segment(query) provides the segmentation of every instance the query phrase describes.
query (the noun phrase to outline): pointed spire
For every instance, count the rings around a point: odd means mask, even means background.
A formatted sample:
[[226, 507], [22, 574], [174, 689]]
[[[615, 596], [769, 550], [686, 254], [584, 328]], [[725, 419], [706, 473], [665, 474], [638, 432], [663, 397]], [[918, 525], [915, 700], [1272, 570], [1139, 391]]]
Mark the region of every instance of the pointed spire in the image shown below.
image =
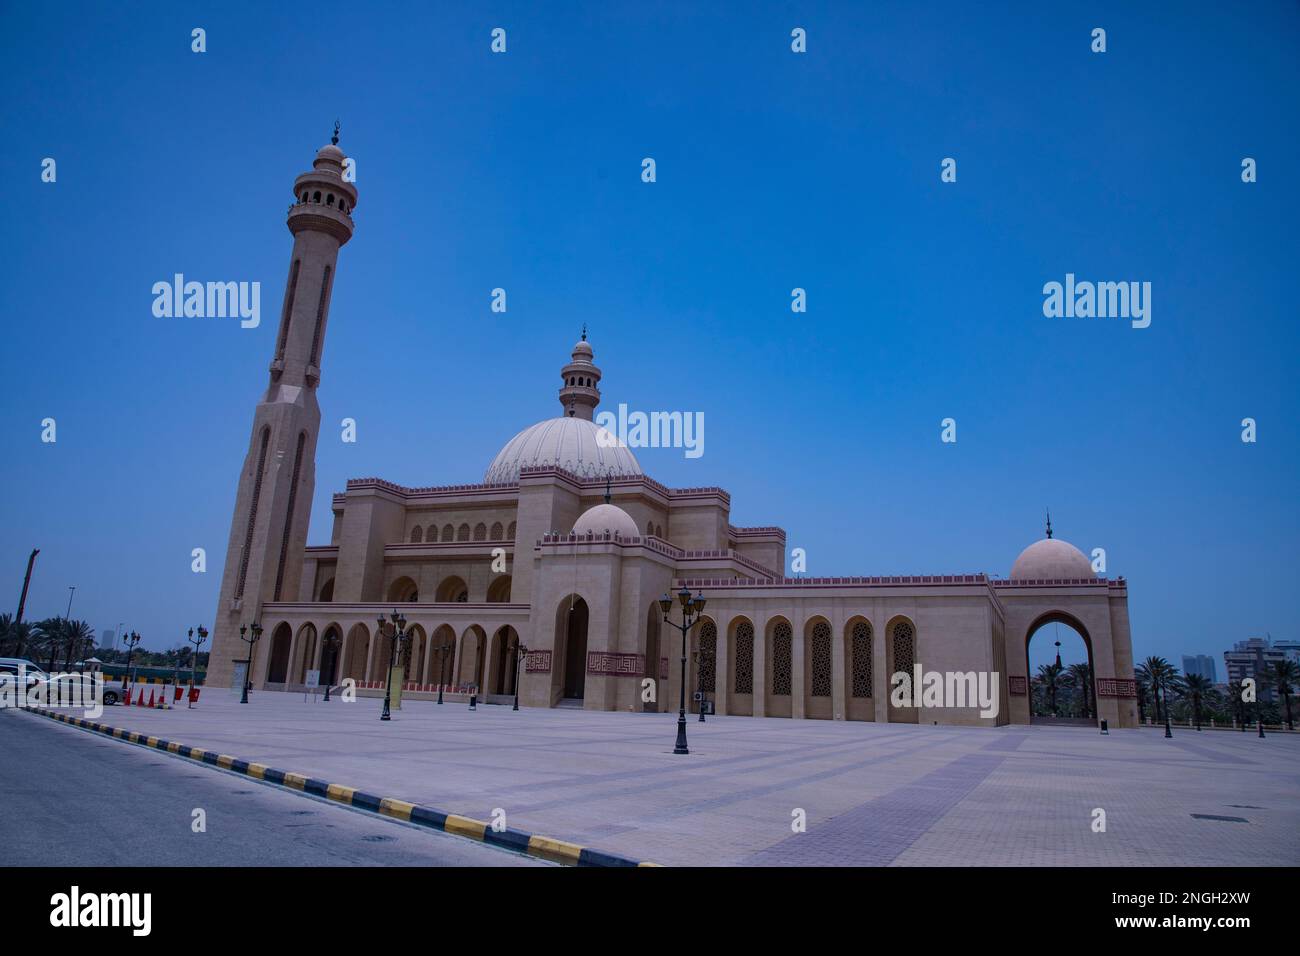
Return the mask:
[[338, 146], [340, 130], [341, 128], [340, 123], [337, 118], [334, 125], [333, 135], [331, 141], [332, 144]]
[[1050, 509], [1047, 509], [1046, 532], [1046, 537], [1050, 540], [1053, 536], [1050, 518]]

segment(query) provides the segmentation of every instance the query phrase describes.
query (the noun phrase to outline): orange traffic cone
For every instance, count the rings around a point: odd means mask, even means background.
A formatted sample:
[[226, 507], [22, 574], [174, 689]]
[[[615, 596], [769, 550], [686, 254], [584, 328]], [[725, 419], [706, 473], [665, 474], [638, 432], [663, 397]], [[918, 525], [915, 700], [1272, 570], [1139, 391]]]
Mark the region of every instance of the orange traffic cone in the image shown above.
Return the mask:
[[[148, 705], [146, 706], [151, 707], [155, 707], [154, 694], [151, 688], [151, 691]], [[141, 695], [143, 699], [143, 690]]]
[[125, 688], [125, 692], [123, 705], [128, 707], [132, 705], [131, 696], [133, 688], [129, 685]]

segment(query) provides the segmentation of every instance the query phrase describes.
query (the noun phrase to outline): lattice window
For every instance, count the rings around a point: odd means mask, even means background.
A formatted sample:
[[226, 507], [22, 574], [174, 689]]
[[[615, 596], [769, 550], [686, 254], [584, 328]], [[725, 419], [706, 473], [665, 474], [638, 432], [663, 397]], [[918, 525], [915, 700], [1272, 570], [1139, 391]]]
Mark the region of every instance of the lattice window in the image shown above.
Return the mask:
[[754, 634], [753, 626], [748, 622], [743, 622], [736, 628], [735, 641], [735, 694], [753, 694]]
[[450, 542], [454, 540], [454, 530], [451, 524], [447, 524], [443, 526], [440, 540], [443, 542]]
[[468, 524], [463, 524], [458, 528], [457, 537], [457, 541], [468, 541], [470, 537], [470, 529]]
[[412, 543], [421, 543], [423, 539], [423, 531], [422, 527], [417, 525], [411, 532], [410, 541]]
[[492, 525], [490, 532], [490, 539], [494, 541], [502, 540], [503, 533], [503, 525], [499, 522], [497, 522]]
[[832, 692], [832, 658], [830, 625], [824, 621], [819, 621], [813, 626], [811, 654], [811, 697], [830, 697]]
[[699, 662], [699, 680], [701, 692], [712, 693], [716, 691], [716, 671], [717, 629], [714, 621], [706, 621], [701, 625], [699, 640], [700, 657]]
[[[913, 626], [907, 622], [898, 622], [893, 629], [893, 673], [905, 672], [910, 675], [913, 670], [915, 657], [914, 650], [914, 639], [915, 635]], [[914, 693], [919, 693], [919, 689], [914, 689]]]
[[506, 536], [507, 540], [514, 540], [516, 533], [516, 522], [511, 522], [508, 526]]
[[474, 541], [484, 541], [487, 537], [487, 528], [485, 524], [480, 522], [474, 527]]
[[773, 629], [772, 674], [772, 692], [774, 696], [789, 696], [792, 692], [792, 657], [793, 631], [789, 622], [781, 621]]
[[854, 626], [852, 633], [852, 697], [857, 698], [871, 698], [873, 694], [872, 652], [871, 641], [872, 633], [870, 624], [864, 621], [859, 621]]

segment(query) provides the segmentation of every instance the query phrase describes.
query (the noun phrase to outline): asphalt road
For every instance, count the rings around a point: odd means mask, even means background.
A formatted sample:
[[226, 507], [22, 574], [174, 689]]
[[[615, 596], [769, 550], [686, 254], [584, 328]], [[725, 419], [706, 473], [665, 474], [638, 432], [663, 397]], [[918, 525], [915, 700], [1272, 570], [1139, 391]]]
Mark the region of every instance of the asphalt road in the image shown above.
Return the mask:
[[[549, 865], [532, 858], [434, 831], [425, 830], [263, 784], [248, 778], [25, 714], [0, 711], [0, 865], [69, 866], [447, 866], [512, 866]], [[206, 811], [206, 833], [192, 833], [193, 810]]]

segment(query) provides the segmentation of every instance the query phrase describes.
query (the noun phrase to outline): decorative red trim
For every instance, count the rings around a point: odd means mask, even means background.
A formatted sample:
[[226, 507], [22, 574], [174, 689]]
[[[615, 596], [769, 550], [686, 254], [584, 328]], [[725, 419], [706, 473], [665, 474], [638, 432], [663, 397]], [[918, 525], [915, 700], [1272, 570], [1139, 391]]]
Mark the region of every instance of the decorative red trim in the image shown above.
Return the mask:
[[550, 673], [552, 654], [551, 650], [532, 650], [527, 653], [525, 660], [525, 673]]

